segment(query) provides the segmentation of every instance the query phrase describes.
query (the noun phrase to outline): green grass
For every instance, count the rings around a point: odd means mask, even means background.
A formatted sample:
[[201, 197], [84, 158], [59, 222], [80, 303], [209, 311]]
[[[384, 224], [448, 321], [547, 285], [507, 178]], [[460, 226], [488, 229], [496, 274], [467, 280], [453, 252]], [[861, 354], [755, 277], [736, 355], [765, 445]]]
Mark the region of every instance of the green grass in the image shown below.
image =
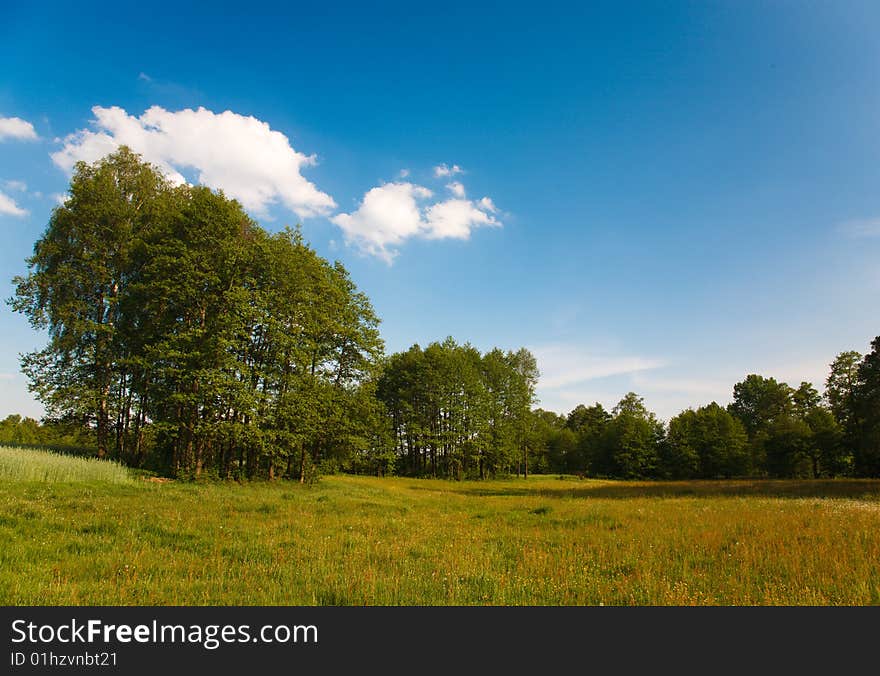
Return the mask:
[[332, 476], [310, 488], [282, 482], [243, 485], [133, 482], [45, 483], [0, 479], [0, 603], [6, 604], [369, 605], [526, 604], [880, 604], [880, 481], [681, 482], [671, 483], [610, 482], [552, 478], [462, 483], [416, 479]]
[[46, 451], [0, 446], [0, 481], [80, 482], [93, 481], [115, 483], [130, 483], [132, 479], [129, 471], [118, 463], [102, 460], [62, 455]]

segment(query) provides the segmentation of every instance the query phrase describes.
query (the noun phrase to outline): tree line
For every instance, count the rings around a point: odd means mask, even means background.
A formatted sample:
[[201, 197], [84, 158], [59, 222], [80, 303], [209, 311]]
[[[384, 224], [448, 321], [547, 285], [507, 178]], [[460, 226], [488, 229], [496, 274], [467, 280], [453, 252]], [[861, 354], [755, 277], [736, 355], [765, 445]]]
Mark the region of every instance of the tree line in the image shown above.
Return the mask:
[[170, 185], [160, 172], [124, 147], [96, 163], [76, 165], [66, 202], [54, 210], [9, 303], [49, 336], [45, 348], [22, 356], [22, 369], [47, 413], [42, 425], [12, 416], [0, 425], [0, 442], [52, 444], [53, 438], [92, 444], [97, 454], [182, 477], [308, 479], [321, 469], [462, 479], [547, 472], [623, 478], [667, 478], [880, 476], [880, 336], [867, 355], [844, 351], [833, 361], [823, 397], [807, 382], [795, 388], [754, 373], [735, 385], [732, 404], [688, 409], [663, 425], [635, 393], [628, 393], [609, 413], [602, 405], [578, 406], [566, 416], [534, 408], [538, 367], [528, 350], [484, 352], [449, 339], [385, 357], [377, 314], [341, 264], [321, 259], [295, 229], [270, 234], [254, 222], [235, 201], [203, 187]]
[[629, 392], [610, 413], [598, 403], [590, 407], [579, 405], [565, 417], [546, 411], [535, 412], [538, 437], [536, 465], [544, 472], [572, 472], [598, 477], [623, 478], [708, 479], [742, 477], [811, 478], [849, 476], [880, 476], [880, 336], [872, 342], [872, 351], [864, 356], [854, 351], [841, 352], [831, 364], [823, 396], [807, 381], [795, 388], [769, 377], [751, 374], [734, 386], [732, 401], [726, 408], [714, 402], [700, 408], [683, 411], [664, 425], [645, 406], [642, 397]]

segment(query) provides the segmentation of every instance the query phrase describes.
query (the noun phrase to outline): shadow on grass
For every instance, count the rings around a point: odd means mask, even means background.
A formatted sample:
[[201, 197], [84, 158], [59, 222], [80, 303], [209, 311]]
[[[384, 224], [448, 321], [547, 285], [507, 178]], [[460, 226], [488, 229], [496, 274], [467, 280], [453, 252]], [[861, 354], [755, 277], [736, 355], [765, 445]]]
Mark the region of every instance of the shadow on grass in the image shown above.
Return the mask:
[[481, 497], [534, 496], [565, 498], [627, 499], [648, 497], [659, 498], [691, 497], [696, 498], [731, 497], [804, 498], [829, 498], [871, 500], [880, 500], [880, 480], [868, 479], [839, 479], [835, 480], [757, 480], [693, 481], [607, 482], [587, 483], [583, 486], [538, 487], [494, 486], [490, 484], [465, 486], [459, 484], [449, 488], [450, 492]]

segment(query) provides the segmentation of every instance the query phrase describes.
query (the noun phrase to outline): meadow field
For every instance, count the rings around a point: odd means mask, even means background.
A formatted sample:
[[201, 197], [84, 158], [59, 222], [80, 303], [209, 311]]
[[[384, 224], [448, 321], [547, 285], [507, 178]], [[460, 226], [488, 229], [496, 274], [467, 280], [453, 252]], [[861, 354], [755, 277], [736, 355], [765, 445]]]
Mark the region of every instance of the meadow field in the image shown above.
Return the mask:
[[[614, 482], [550, 476], [474, 482], [327, 475], [312, 487], [278, 481], [246, 484], [157, 482], [93, 460], [94, 472], [83, 471], [79, 459], [34, 454], [29, 471], [21, 450], [0, 449], [0, 603], [7, 605], [356, 605], [771, 604], [857, 605], [880, 604], [880, 480], [668, 482]], [[38, 469], [53, 464], [55, 472]]]

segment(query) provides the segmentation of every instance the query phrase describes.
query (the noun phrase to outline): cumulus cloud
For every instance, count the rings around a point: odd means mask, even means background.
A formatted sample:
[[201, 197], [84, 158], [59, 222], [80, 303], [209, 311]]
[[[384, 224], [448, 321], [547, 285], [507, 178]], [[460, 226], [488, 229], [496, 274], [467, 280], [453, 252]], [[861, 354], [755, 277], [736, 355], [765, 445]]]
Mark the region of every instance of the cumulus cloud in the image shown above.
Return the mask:
[[435, 178], [436, 177], [450, 177], [463, 172], [463, 171], [459, 166], [454, 164], [450, 167], [444, 163], [433, 168]]
[[49, 196], [55, 203], [60, 206], [65, 204], [69, 198], [69, 194], [65, 193], [54, 193]]
[[447, 238], [462, 239], [468, 239], [473, 228], [483, 226], [493, 226], [497, 227], [502, 224], [491, 215], [487, 213], [472, 201], [463, 199], [451, 199], [429, 206], [426, 211], [426, 221], [425, 236], [430, 239], [443, 239]]
[[51, 156], [56, 165], [69, 172], [77, 161], [94, 162], [124, 144], [162, 170], [175, 183], [186, 181], [180, 171], [195, 170], [198, 182], [238, 200], [247, 209], [263, 215], [272, 204], [279, 202], [303, 218], [329, 214], [336, 206], [331, 196], [321, 191], [301, 174], [302, 169], [316, 163], [315, 155], [306, 155], [295, 150], [286, 136], [255, 117], [228, 112], [215, 113], [202, 107], [171, 112], [159, 106], [151, 107], [139, 117], [128, 114], [123, 108], [94, 106], [91, 110], [95, 116], [92, 129], [82, 129], [66, 137], [63, 148]]
[[25, 216], [28, 212], [17, 205], [13, 199], [1, 191], [0, 192], [0, 215]]
[[427, 239], [468, 239], [473, 228], [484, 226], [498, 227], [502, 225], [486, 208], [484, 203], [455, 198], [431, 203], [426, 202], [434, 195], [430, 189], [408, 182], [391, 182], [373, 188], [366, 193], [356, 211], [336, 215], [330, 220], [342, 229], [347, 243], [358, 247], [364, 252], [381, 258], [390, 264], [398, 252], [396, 248], [407, 239], [416, 237]]
[[38, 137], [32, 124], [18, 117], [0, 117], [0, 141], [7, 139], [28, 140], [36, 140]]
[[462, 183], [455, 181], [450, 183], [446, 186], [456, 197], [463, 198], [465, 197], [465, 189]]

